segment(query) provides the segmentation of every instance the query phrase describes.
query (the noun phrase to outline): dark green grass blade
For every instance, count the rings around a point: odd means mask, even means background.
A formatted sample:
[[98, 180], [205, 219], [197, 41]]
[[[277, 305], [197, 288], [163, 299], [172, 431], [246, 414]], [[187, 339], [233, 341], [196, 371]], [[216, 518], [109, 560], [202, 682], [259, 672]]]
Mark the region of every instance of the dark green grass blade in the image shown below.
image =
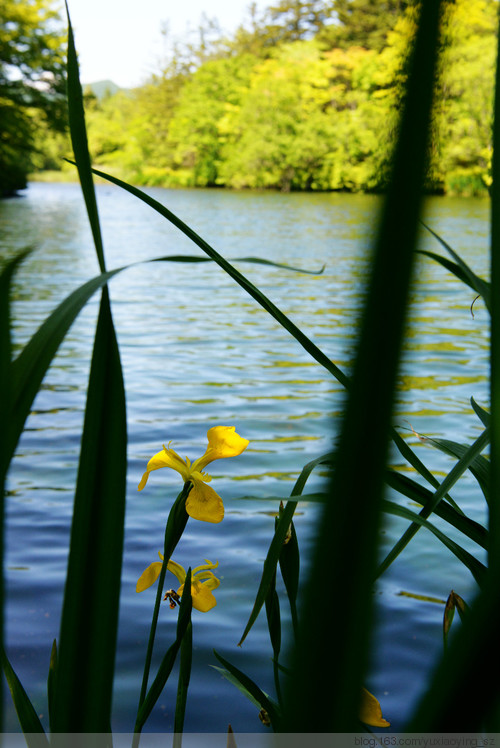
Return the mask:
[[266, 598], [265, 603], [266, 617], [271, 644], [273, 651], [273, 672], [276, 695], [279, 703], [282, 704], [282, 697], [279, 666], [279, 656], [281, 649], [281, 643], [282, 639], [281, 634], [281, 621], [280, 604], [278, 594], [276, 590], [276, 573], [275, 573]]
[[[13, 428], [12, 421], [15, 411], [12, 400], [14, 383], [13, 382], [10, 319], [10, 298], [12, 277], [17, 268], [32, 250], [28, 248], [21, 252], [3, 267], [0, 276], [0, 422], [5, 425], [0, 430], [0, 502], [3, 502], [4, 492], [4, 484], [7, 471], [13, 452], [11, 448]], [[0, 509], [1, 519], [3, 528], [3, 510]]]
[[56, 689], [57, 658], [57, 645], [56, 640], [54, 640], [51, 652], [47, 682], [47, 696], [48, 702], [49, 722], [51, 731], [53, 731], [54, 708]]
[[489, 427], [491, 420], [490, 413], [483, 408], [471, 397], [471, 404], [474, 411], [485, 427]]
[[176, 639], [166, 653], [161, 663], [157, 674], [138, 713], [135, 729], [136, 734], [141, 731], [153, 708], [161, 694], [173, 668], [178, 653], [187, 630], [191, 622], [192, 603], [191, 588], [191, 569], [188, 569], [179, 611], [176, 633]]
[[67, 2], [66, 8], [68, 27], [67, 74], [67, 94], [69, 122], [72, 145], [79, 176], [101, 272], [105, 273], [105, 265], [103, 245], [98, 215], [97, 205], [93, 181], [88, 145], [83, 104], [83, 93], [79, 77], [78, 62]]
[[49, 367], [67, 332], [82, 309], [94, 293], [105, 285], [109, 279], [124, 268], [118, 269], [95, 277], [71, 293], [42, 324], [12, 364], [12, 413], [9, 432], [8, 453], [12, 456], [38, 390]]
[[431, 485], [436, 488], [439, 486], [439, 481], [422, 462], [399, 434], [393, 429], [393, 440], [397, 448], [400, 453], [416, 471], [418, 473]]
[[[275, 527], [275, 533], [271, 542], [263, 567], [263, 571], [253, 608], [239, 644], [240, 647], [257, 618], [269, 592], [283, 548], [284, 541], [288, 532], [298, 502], [291, 500], [280, 511], [278, 521]], [[302, 470], [291, 492], [291, 498], [300, 496], [312, 471], [319, 465], [330, 464], [333, 453], [329, 452], [307, 463]]]
[[[357, 732], [359, 697], [367, 664], [371, 625], [371, 591], [380, 521], [382, 494], [393, 403], [420, 212], [437, 57], [440, 2], [424, 0], [421, 7], [406, 99], [395, 154], [391, 181], [382, 213], [360, 327], [360, 337], [331, 487], [332, 500], [326, 503], [318, 531], [309, 582], [306, 586], [299, 638], [292, 669], [294, 673], [281, 730], [285, 732]], [[342, 589], [342, 615], [337, 614], [335, 594], [327, 595], [325, 591]]]
[[[458, 461], [442, 482], [439, 487], [434, 493], [432, 501], [427, 503], [420, 513], [420, 517], [427, 519], [447, 493], [469, 467], [477, 456], [485, 449], [490, 440], [489, 429], [486, 429], [475, 441]], [[412, 523], [380, 564], [376, 573], [376, 577], [380, 576], [390, 565], [405, 548], [419, 529], [420, 525]]]
[[495, 732], [499, 729], [500, 684], [497, 669], [490, 664], [500, 662], [500, 594], [500, 507], [497, 496], [500, 496], [500, 205], [500, 55], [497, 55], [496, 81], [494, 113], [491, 203], [491, 330], [490, 338], [491, 434], [490, 463], [490, 511], [489, 526], [490, 540], [489, 569], [486, 584], [469, 611], [437, 669], [435, 675], [409, 724], [405, 726], [405, 731], [470, 733], [484, 730], [485, 724]]
[[283, 546], [279, 558], [280, 569], [285, 586], [290, 606], [292, 620], [292, 624], [295, 636], [298, 632], [297, 600], [300, 566], [300, 556], [297, 536], [294, 524], [292, 520], [290, 527], [290, 538]]
[[[47, 371], [66, 334], [80, 312], [95, 292], [101, 288], [115, 275], [140, 263], [132, 263], [92, 278], [74, 291], [65, 299], [58, 306], [45, 320], [12, 364], [11, 392], [9, 397], [4, 399], [12, 406], [10, 417], [2, 420], [10, 425], [8, 430], [2, 430], [0, 438], [6, 442], [0, 452], [9, 463], [13, 454], [36, 395]], [[205, 261], [205, 258], [172, 255], [154, 259], [147, 262], [196, 262]], [[15, 259], [12, 269], [24, 258], [25, 252]], [[1, 298], [8, 299], [7, 290]], [[4, 386], [2, 393], [8, 391]], [[6, 268], [5, 272], [11, 272]]]
[[[13, 274], [27, 255], [31, 252], [31, 248], [26, 248], [4, 266], [0, 274], [0, 422], [1, 426], [0, 431], [0, 570], [0, 624], [0, 651], [4, 648], [4, 579], [3, 574], [4, 562], [4, 527], [6, 484], [7, 473], [12, 455], [10, 447], [12, 440], [12, 361], [10, 315], [10, 305], [11, 285]], [[3, 679], [0, 683], [0, 704], [3, 703]], [[2, 732], [3, 720], [3, 711], [0, 706], [0, 732]]]
[[174, 719], [174, 748], [181, 743], [177, 738], [183, 732], [186, 708], [187, 700], [187, 696], [190, 679], [192, 662], [192, 622], [190, 621], [183, 637], [180, 649], [180, 663], [176, 704]]
[[224, 657], [214, 650], [214, 654], [224, 667], [225, 670], [215, 667], [221, 674], [236, 685], [242, 693], [243, 693], [256, 705], [267, 712], [274, 729], [278, 721], [279, 713], [277, 705], [244, 673], [226, 660]]
[[28, 743], [29, 748], [48, 748], [49, 743], [45, 735], [44, 729], [36, 712], [19, 679], [13, 669], [8, 659], [4, 650], [2, 648], [1, 652], [2, 666], [12, 697], [21, 728], [24, 734], [31, 734]]
[[[260, 264], [303, 274], [320, 275], [324, 272], [325, 264], [319, 271], [314, 271], [296, 267], [287, 264], [279, 263], [257, 257], [235, 257], [227, 259], [230, 262], [245, 262], [253, 264]], [[200, 263], [213, 262], [214, 260], [210, 257], [204, 257], [180, 255], [171, 255], [150, 260], [150, 262], [167, 260], [183, 262]]]
[[[468, 467], [470, 471], [476, 479], [488, 504], [489, 502], [489, 476], [490, 464], [488, 459], [481, 455], [477, 455]], [[441, 451], [453, 457], [460, 458], [466, 455], [468, 450], [468, 446], [451, 440], [426, 437], [426, 442], [435, 446]]]
[[[486, 551], [488, 547], [488, 531], [484, 526], [458, 511], [444, 500], [438, 503], [432, 513], [444, 520]], [[387, 472], [387, 484], [404, 496], [425, 507], [434, 501], [434, 494], [427, 489], [408, 477], [392, 471]], [[331, 494], [324, 492], [300, 495], [300, 501], [308, 503], [326, 503], [332, 500]], [[263, 501], [267, 503], [284, 501], [282, 497], [276, 496], [244, 496], [237, 499], [241, 501]]]
[[75, 497], [68, 568], [60, 632], [54, 722], [56, 732], [85, 732], [106, 733], [109, 728], [118, 618], [125, 504], [127, 457], [125, 397], [119, 352], [111, 317], [108, 292], [105, 287], [102, 296], [91, 367]]
[[491, 424], [492, 432], [490, 466], [490, 485], [491, 497], [495, 497], [490, 506], [489, 524], [491, 540], [489, 564], [494, 576], [500, 586], [500, 502], [498, 498], [500, 494], [500, 214], [499, 210], [500, 202], [500, 43], [498, 45], [493, 134], [492, 182], [491, 195], [491, 287], [492, 291], [491, 308], [490, 352], [490, 380]]
[[[482, 525], [466, 516], [463, 512], [460, 512], [443, 500], [434, 507], [433, 513], [443, 519], [457, 529], [484, 549], [487, 549], [488, 543], [488, 532]], [[431, 504], [434, 500], [434, 494], [426, 488], [417, 483], [409, 477], [393, 471], [388, 471], [387, 476], [387, 483], [401, 494], [420, 504], [424, 507]]]
[[492, 667], [492, 663], [496, 663], [500, 654], [498, 640], [498, 628], [500, 624], [500, 599], [497, 581], [489, 571], [486, 582], [476, 600], [470, 607], [469, 615], [465, 616], [462, 625], [456, 632], [434, 674], [433, 678], [420, 703], [405, 726], [404, 732], [470, 734], [484, 733], [485, 723], [498, 707], [499, 692], [498, 673]]
[[500, 507], [498, 497], [500, 493], [500, 210], [500, 56], [497, 55], [493, 133], [493, 149], [491, 201], [491, 346], [490, 356], [491, 416], [490, 483], [490, 513], [489, 522], [490, 546], [488, 580], [477, 600], [471, 605], [469, 613], [448, 648], [425, 695], [406, 730], [410, 732], [414, 729], [424, 732], [474, 732], [484, 729], [485, 723], [496, 733], [499, 728], [500, 683], [496, 666], [491, 668], [491, 662], [498, 659], [498, 632], [500, 628]]
[[462, 281], [474, 290], [477, 294], [481, 295], [487, 308], [491, 311], [491, 285], [475, 274], [471, 268], [464, 261], [451, 247], [448, 243], [428, 226], [423, 222], [424, 227], [433, 235], [455, 260], [456, 265], [435, 254], [423, 251], [422, 254], [425, 254], [437, 261]]
[[266, 614], [267, 621], [274, 658], [277, 660], [281, 649], [281, 621], [279, 599], [276, 590], [276, 574], [275, 574], [267, 594], [265, 602]]
[[283, 544], [297, 505], [297, 501], [289, 500], [285, 506], [278, 523], [263, 566], [263, 571], [253, 608], [251, 612], [250, 616], [238, 645], [241, 646], [258, 616], [261, 609], [264, 604], [275, 576], [277, 567]]
[[115, 184], [146, 203], [180, 230], [198, 246], [247, 292], [251, 296], [281, 325], [290, 333], [315, 360], [323, 366], [342, 384], [346, 387], [348, 386], [348, 378], [314, 343], [259, 290], [241, 273], [235, 268], [192, 229], [163, 205], [139, 189], [128, 184], [117, 178], [93, 168], [93, 173]]
[[475, 580], [480, 586], [484, 584], [487, 568], [467, 551], [432, 524], [407, 508], [390, 501], [382, 500], [382, 510], [387, 513], [407, 519], [427, 529], [435, 535], [459, 560], [471, 573]]

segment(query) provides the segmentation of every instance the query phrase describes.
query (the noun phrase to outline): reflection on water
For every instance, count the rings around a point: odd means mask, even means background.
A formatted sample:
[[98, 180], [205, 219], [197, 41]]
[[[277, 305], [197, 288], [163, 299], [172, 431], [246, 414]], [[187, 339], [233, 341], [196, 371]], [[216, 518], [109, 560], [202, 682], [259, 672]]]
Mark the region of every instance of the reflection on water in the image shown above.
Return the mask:
[[[241, 649], [236, 647], [251, 609], [266, 549], [273, 532], [275, 504], [261, 501], [267, 496], [287, 496], [304, 463], [330, 450], [339, 426], [344, 391], [291, 337], [214, 264], [143, 263], [116, 275], [110, 286], [127, 392], [129, 443], [128, 496], [114, 730], [131, 731], [154, 593], [135, 594], [136, 579], [162, 546], [164, 522], [179, 486], [174, 473], [163, 470], [153, 474], [146, 490], [139, 494], [136, 487], [149, 458], [171, 439], [181, 455], [197, 456], [206, 444], [206, 430], [216, 424], [233, 425], [251, 444], [241, 457], [214, 465], [214, 478], [227, 510], [225, 521], [209, 528], [191, 519], [175, 558], [185, 566], [218, 558], [221, 582], [214, 611], [194, 614], [194, 668], [185, 729], [225, 732], [229, 721], [237, 733], [263, 730], [252, 705], [212, 669], [214, 647], [272, 693], [271, 652], [265, 625], [259, 620]], [[378, 198], [370, 196], [276, 194], [150, 190], [227, 258], [257, 256], [314, 270], [326, 264], [323, 276], [290, 273], [284, 270], [236, 262], [237, 266], [346, 372], [356, 343], [356, 318], [361, 302], [361, 286], [368, 250], [375, 231]], [[46, 724], [45, 682], [53, 637], [57, 636], [85, 395], [97, 308], [95, 298], [74, 323], [37, 397], [9, 477], [7, 553], [7, 638], [9, 654]], [[439, 476], [450, 470], [451, 459], [419, 443], [411, 430], [470, 442], [481, 426], [470, 408], [470, 396], [487, 405], [487, 317], [479, 302], [469, 311], [474, 294], [429, 260], [420, 257], [414, 286], [395, 419], [398, 429]], [[454, 588], [465, 600], [474, 592], [470, 577], [434, 537], [421, 531], [375, 590], [380, 627], [369, 686], [379, 697], [395, 731], [402, 729], [441, 645], [441, 605], [400, 595], [400, 591], [442, 599]], [[0, 202], [0, 254], [5, 259], [27, 244], [38, 246], [15, 278], [13, 326], [17, 350], [59, 301], [98, 270], [78, 185], [33, 184], [24, 197]], [[152, 210], [115, 188], [102, 185], [97, 189], [108, 268], [171, 254], [202, 254]], [[481, 274], [487, 273], [487, 202], [478, 200], [431, 199], [426, 220]], [[296, 523], [303, 560], [309, 558], [318, 506], [303, 503]], [[152, 731], [172, 730], [174, 685], [167, 688], [147, 727]], [[466, 511], [483, 520], [483, 508], [472, 479], [466, 475], [454, 495]], [[158, 654], [169, 645], [175, 623], [169, 607], [162, 611]], [[386, 552], [406, 525], [392, 517], [383, 531], [382, 546]], [[16, 716], [8, 700], [6, 731], [18, 731]], [[325, 473], [312, 476], [309, 491], [324, 486]], [[423, 234], [422, 247], [439, 252], [435, 240]]]

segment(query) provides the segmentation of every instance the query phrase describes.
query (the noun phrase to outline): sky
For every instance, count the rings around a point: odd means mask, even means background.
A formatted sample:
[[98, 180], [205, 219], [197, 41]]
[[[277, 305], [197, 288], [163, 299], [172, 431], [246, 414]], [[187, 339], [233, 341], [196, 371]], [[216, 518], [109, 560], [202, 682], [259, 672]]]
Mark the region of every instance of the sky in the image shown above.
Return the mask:
[[[132, 3], [125, 0], [68, 0], [69, 9], [80, 66], [80, 77], [83, 84], [109, 79], [121, 87], [133, 87], [141, 84], [154, 72], [159, 70], [159, 62], [165, 55], [164, 43], [161, 31], [163, 24], [168, 23], [169, 35], [181, 39], [185, 37], [188, 24], [194, 31], [203, 13], [211, 18], [216, 17], [223, 31], [231, 32], [245, 19], [250, 0], [136, 0]], [[258, 0], [257, 6], [260, 11], [271, 4], [271, 0]]]

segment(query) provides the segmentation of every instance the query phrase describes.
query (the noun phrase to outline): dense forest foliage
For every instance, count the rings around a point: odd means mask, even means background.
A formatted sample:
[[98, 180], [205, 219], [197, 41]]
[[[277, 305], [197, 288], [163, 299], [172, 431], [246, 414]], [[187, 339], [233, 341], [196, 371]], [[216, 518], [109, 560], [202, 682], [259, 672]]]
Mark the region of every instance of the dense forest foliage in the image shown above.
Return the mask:
[[[280, 0], [259, 15], [255, 5], [249, 6], [247, 19], [230, 38], [222, 34], [215, 20], [204, 17], [195, 39], [173, 44], [162, 70], [142, 87], [98, 99], [89, 93], [86, 98], [90, 150], [95, 164], [136, 184], [188, 187], [275, 188], [283, 190], [322, 190], [383, 191], [405, 85], [406, 58], [419, 9], [416, 0]], [[437, 83], [428, 190], [453, 194], [479, 194], [486, 191], [490, 181], [492, 100], [496, 47], [498, 0], [451, 0], [446, 4], [440, 77]], [[39, 169], [58, 169], [69, 150], [67, 138], [53, 131], [48, 120], [38, 129], [38, 151], [33, 164]]]
[[63, 30], [58, 15], [51, 6], [50, 0], [0, 0], [1, 31], [0, 36], [0, 196], [11, 194], [25, 187], [27, 175], [36, 165], [36, 154], [40, 151], [38, 131], [39, 126], [45, 131], [55, 132], [64, 130], [66, 125], [65, 96], [65, 62]]

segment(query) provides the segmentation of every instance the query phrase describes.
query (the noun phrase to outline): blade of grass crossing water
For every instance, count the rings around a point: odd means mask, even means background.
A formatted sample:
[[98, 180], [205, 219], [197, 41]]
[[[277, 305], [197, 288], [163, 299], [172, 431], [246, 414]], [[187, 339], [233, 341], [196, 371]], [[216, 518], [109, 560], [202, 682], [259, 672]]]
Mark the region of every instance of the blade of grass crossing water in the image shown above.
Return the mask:
[[[493, 180], [491, 194], [491, 285], [492, 289], [491, 312], [490, 355], [490, 379], [491, 425], [492, 432], [491, 443], [490, 477], [491, 483], [490, 489], [492, 497], [500, 497], [500, 62], [497, 58], [497, 65], [493, 141], [493, 151], [492, 172]], [[489, 563], [500, 584], [500, 503], [498, 499], [490, 504], [490, 530], [491, 542]]]
[[347, 388], [349, 383], [348, 377], [290, 320], [258, 289], [241, 273], [193, 230], [167, 208], [146, 193], [126, 183], [119, 179], [97, 169], [93, 169], [93, 173], [119, 186], [144, 202], [178, 228], [210, 257], [272, 316], [281, 325], [290, 333], [315, 360], [323, 366], [342, 384]]
[[88, 144], [83, 103], [83, 93], [79, 77], [78, 63], [72, 27], [67, 2], [66, 9], [68, 25], [67, 80], [67, 90], [68, 112], [71, 140], [82, 189], [101, 272], [105, 272], [105, 265], [103, 245], [98, 215], [97, 203], [94, 188]]
[[56, 732], [86, 732], [105, 733], [109, 729], [118, 618], [125, 504], [126, 472], [126, 421], [124, 388], [119, 353], [111, 316], [108, 292], [103, 289], [91, 367], [75, 497], [70, 549], [59, 644], [54, 723]]
[[20, 681], [13, 669], [3, 648], [0, 653], [2, 662], [2, 666], [12, 697], [22, 731], [29, 736], [27, 740], [29, 748], [48, 748], [49, 744], [39, 718]]
[[[440, 2], [425, 0], [421, 6], [407, 93], [395, 153], [391, 181], [382, 213], [360, 328], [360, 337], [331, 488], [332, 500], [325, 505], [316, 540], [316, 550], [309, 580], [306, 586], [292, 681], [281, 730], [285, 732], [356, 732], [359, 726], [358, 717], [359, 698], [368, 657], [371, 621], [371, 589], [381, 510], [381, 503], [397, 368], [400, 354], [419, 218], [437, 59]], [[327, 592], [342, 590], [340, 612], [337, 594]], [[318, 675], [318, 662], [323, 670], [323, 678]]]
[[190, 621], [187, 626], [186, 631], [183, 637], [180, 649], [180, 662], [176, 705], [174, 719], [174, 737], [173, 744], [174, 748], [180, 748], [181, 742], [180, 736], [183, 732], [188, 690], [190, 680], [192, 663], [192, 622]]
[[108, 280], [124, 268], [120, 268], [92, 279], [71, 293], [42, 324], [12, 364], [11, 396], [13, 405], [9, 425], [7, 452], [11, 459], [36, 395], [47, 371], [66, 334], [78, 315], [92, 295], [106, 284]]
[[[427, 519], [435, 509], [438, 504], [473, 462], [478, 455], [486, 448], [490, 441], [490, 431], [489, 428], [482, 433], [468, 449], [466, 453], [461, 457], [451, 470], [435, 492], [431, 501], [426, 504], [419, 514], [420, 518]], [[376, 573], [377, 578], [388, 568], [408, 544], [420, 528], [420, 524], [412, 523], [395, 544], [379, 566]]]
[[[0, 429], [0, 651], [3, 651], [4, 641], [4, 529], [6, 482], [7, 471], [12, 457], [10, 446], [12, 439], [12, 362], [10, 318], [10, 306], [11, 284], [14, 272], [26, 256], [31, 252], [31, 248], [26, 248], [6, 264], [0, 274], [0, 423], [4, 425]], [[0, 704], [3, 704], [3, 679], [0, 684]], [[3, 726], [3, 711], [0, 706], [0, 733]]]

